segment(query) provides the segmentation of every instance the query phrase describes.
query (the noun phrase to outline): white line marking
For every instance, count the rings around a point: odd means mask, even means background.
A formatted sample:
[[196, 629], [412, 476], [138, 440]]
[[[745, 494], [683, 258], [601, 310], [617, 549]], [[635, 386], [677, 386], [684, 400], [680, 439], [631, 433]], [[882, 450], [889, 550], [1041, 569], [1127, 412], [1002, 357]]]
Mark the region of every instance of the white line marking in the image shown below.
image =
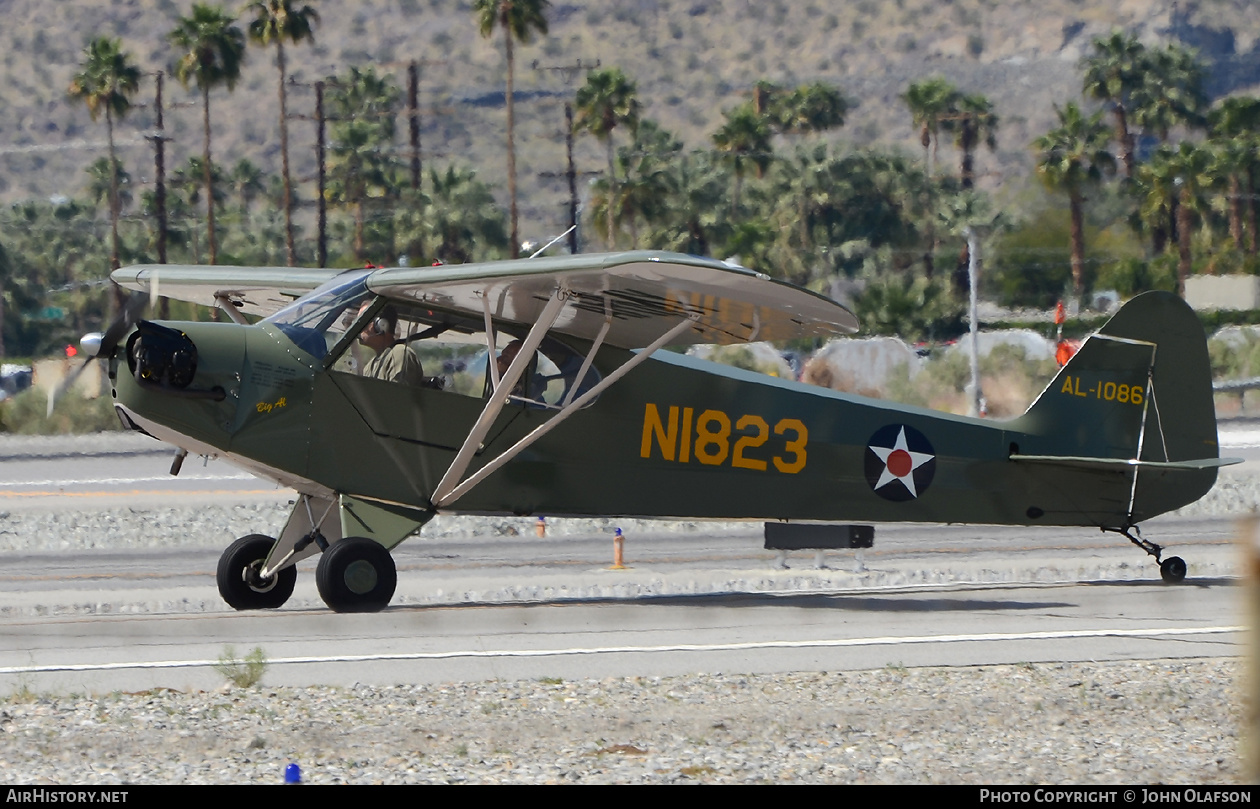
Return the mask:
[[[536, 658], [560, 656], [695, 651], [717, 652], [783, 648], [832, 648], [940, 643], [981, 642], [1023, 640], [1048, 640], [1111, 637], [1180, 637], [1244, 632], [1243, 626], [1220, 626], [1222, 627], [1071, 630], [1037, 632], [859, 638], [826, 640], [752, 642], [723, 644], [679, 644], [659, 646], [622, 646], [534, 650], [463, 650], [444, 652], [393, 653], [358, 655], [313, 656], [267, 659], [268, 665], [340, 663], [356, 663], [380, 661], [437, 660], [463, 658]], [[92, 664], [60, 664], [0, 667], [0, 675], [63, 672], [103, 671], [129, 669], [151, 669], [213, 667], [221, 662], [217, 660], [129, 662]]]
[[178, 477], [167, 475], [124, 478], [62, 479], [35, 481], [0, 481], [1, 488], [36, 486], [65, 488], [69, 486], [92, 485], [114, 485], [156, 482], [202, 481], [213, 480], [256, 480], [255, 476], [244, 473], [238, 474], [224, 474], [190, 475]]

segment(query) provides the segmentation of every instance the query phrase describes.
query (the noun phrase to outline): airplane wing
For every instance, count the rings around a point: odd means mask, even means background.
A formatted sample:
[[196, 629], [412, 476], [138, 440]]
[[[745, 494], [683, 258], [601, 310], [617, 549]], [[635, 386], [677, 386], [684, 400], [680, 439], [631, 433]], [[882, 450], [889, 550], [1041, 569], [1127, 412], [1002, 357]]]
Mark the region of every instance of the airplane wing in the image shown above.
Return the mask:
[[693, 327], [670, 341], [672, 345], [725, 344], [832, 336], [857, 331], [857, 319], [847, 308], [829, 298], [756, 272], [711, 259], [664, 252], [638, 251], [608, 254], [584, 254], [489, 263], [377, 270], [366, 280], [370, 289], [386, 297], [415, 300], [435, 307], [482, 314], [488, 304], [492, 317], [525, 324], [534, 323], [558, 287], [563, 290], [569, 301], [551, 330], [593, 340], [610, 321], [605, 343], [625, 348], [643, 348], [687, 317], [696, 318]]
[[[857, 331], [857, 319], [846, 307], [824, 296], [754, 271], [706, 258], [665, 252], [638, 251], [608, 254], [585, 254], [473, 264], [377, 269], [367, 277], [368, 287], [379, 295], [482, 316], [488, 306], [492, 317], [528, 325], [534, 323], [557, 289], [563, 289], [568, 301], [552, 330], [592, 341], [609, 324], [604, 342], [622, 348], [643, 348], [686, 318], [694, 318], [693, 326], [670, 341], [672, 345], [723, 344], [833, 336]], [[116, 270], [111, 277], [125, 288], [211, 306], [224, 297], [241, 312], [265, 317], [345, 270], [296, 268], [175, 265], [136, 265]]]
[[213, 307], [219, 297], [227, 298], [242, 313], [266, 317], [346, 270], [281, 267], [255, 267], [188, 265], [134, 265], [117, 269], [111, 276], [116, 283], [127, 289]]

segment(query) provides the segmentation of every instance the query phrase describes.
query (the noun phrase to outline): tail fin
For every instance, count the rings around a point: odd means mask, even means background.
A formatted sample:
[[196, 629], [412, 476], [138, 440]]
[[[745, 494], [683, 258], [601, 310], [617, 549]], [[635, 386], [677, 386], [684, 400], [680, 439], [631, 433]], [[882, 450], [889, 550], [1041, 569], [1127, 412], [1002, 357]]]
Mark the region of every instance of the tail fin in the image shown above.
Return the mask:
[[1044, 447], [1029, 445], [1023, 452], [1046, 450], [1051, 454], [1163, 462], [1194, 461], [1219, 457], [1209, 358], [1203, 327], [1191, 308], [1177, 296], [1163, 292], [1150, 292], [1135, 297], [1083, 344], [1077, 354], [1065, 365], [1024, 416], [1016, 420], [1017, 428], [1050, 443]]
[[1128, 511], [1131, 522], [1195, 501], [1215, 482], [1219, 452], [1208, 354], [1204, 329], [1191, 308], [1177, 296], [1163, 292], [1148, 292], [1132, 299], [1080, 348], [1023, 416], [1009, 423], [1014, 433], [1011, 460], [1116, 471], [1134, 475]]

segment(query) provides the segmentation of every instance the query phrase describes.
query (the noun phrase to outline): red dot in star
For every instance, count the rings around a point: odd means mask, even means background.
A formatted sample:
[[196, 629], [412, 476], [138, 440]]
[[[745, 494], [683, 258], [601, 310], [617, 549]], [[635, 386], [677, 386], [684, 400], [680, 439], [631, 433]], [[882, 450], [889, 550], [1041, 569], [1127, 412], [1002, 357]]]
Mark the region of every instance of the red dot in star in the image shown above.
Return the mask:
[[907, 451], [898, 449], [892, 452], [887, 459], [887, 467], [889, 472], [896, 477], [904, 477], [912, 471], [913, 463], [911, 456]]

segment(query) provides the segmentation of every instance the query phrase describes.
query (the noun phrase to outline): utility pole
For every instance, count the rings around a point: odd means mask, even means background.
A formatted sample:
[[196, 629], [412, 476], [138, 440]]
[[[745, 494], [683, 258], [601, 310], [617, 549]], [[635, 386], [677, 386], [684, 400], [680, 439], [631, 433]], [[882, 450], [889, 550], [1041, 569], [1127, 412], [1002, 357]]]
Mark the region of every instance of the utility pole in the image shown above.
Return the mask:
[[[167, 264], [167, 245], [168, 227], [166, 203], [165, 162], [165, 143], [172, 139], [166, 136], [164, 126], [163, 84], [164, 74], [158, 70], [155, 74], [155, 122], [153, 132], [145, 137], [153, 142], [155, 153], [155, 182], [154, 203], [157, 222], [157, 240], [156, 244], [158, 264]], [[160, 295], [158, 302], [159, 319], [169, 318], [169, 299]]]
[[[422, 183], [421, 134], [421, 111], [419, 105], [419, 93], [420, 68], [447, 64], [446, 60], [411, 59], [405, 63], [407, 68], [407, 106], [406, 117], [408, 121], [410, 159], [410, 186], [413, 191], [420, 191]], [[395, 61], [379, 63], [381, 67], [393, 67], [404, 63]]]
[[576, 173], [573, 155], [573, 109], [571, 103], [565, 102], [566, 136], [567, 177], [570, 196], [569, 215], [569, 220], [568, 224], [570, 229], [568, 238], [571, 255], [577, 255], [579, 251], [577, 221], [578, 201], [576, 183]]
[[327, 260], [326, 171], [325, 140], [325, 121], [323, 99], [325, 83], [321, 80], [315, 82], [316, 101], [315, 106], [315, 114], [317, 129], [316, 153], [318, 166], [318, 239], [317, 256], [318, 266], [322, 268], [326, 266]]
[[310, 83], [298, 81], [296, 77], [290, 77], [289, 82], [290, 87], [315, 88], [315, 108], [314, 115], [288, 114], [287, 117], [295, 120], [314, 121], [316, 125], [316, 137], [315, 150], [317, 162], [317, 198], [316, 202], [318, 214], [317, 223], [318, 234], [317, 241], [317, 263], [322, 269], [327, 263], [327, 228], [326, 193], [326, 120], [323, 103], [325, 86], [330, 83], [337, 85], [337, 79], [330, 77]]
[[155, 155], [155, 194], [154, 198], [158, 225], [157, 245], [158, 263], [167, 264], [167, 229], [165, 171], [165, 142], [170, 139], [165, 136], [163, 112], [163, 74], [159, 70], [156, 74], [155, 111], [155, 124], [153, 134], [147, 137], [154, 143]]
[[[564, 106], [565, 115], [566, 169], [564, 175], [567, 180], [569, 191], [568, 241], [570, 253], [574, 255], [579, 254], [578, 217], [578, 209], [579, 203], [576, 182], [577, 174], [573, 154], [574, 139], [573, 134], [573, 108], [571, 102], [566, 102]], [[588, 71], [600, 67], [601, 61], [597, 59], [592, 63], [579, 58], [574, 64], [543, 65], [537, 60], [533, 61], [531, 67], [536, 71], [550, 71], [560, 73], [566, 85], [571, 85], [580, 71]], [[555, 173], [542, 173], [543, 177], [555, 177]]]
[[419, 88], [419, 66], [417, 60], [412, 60], [408, 66], [408, 88], [407, 92], [408, 106], [407, 114], [408, 118], [411, 155], [410, 157], [411, 185], [412, 190], [419, 192], [421, 185], [421, 170], [420, 115], [418, 106]]

